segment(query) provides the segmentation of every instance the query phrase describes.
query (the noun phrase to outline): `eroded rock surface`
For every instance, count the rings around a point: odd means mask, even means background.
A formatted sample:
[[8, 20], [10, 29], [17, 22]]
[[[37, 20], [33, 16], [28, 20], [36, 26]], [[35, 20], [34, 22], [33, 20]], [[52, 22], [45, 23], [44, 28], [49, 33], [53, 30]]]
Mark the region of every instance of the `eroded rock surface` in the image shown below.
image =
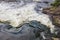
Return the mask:
[[47, 8], [43, 9], [43, 13], [50, 15], [52, 19], [53, 24], [57, 26], [60, 26], [60, 6], [54, 9], [52, 8]]
[[[31, 21], [32, 22], [26, 23], [21, 26], [20, 28], [17, 28], [15, 29], [11, 25], [7, 25], [7, 24], [0, 24], [0, 40], [45, 40], [45, 39], [48, 39], [51, 40], [50, 33], [49, 31], [51, 30], [47, 27], [39, 22], [34, 20], [34, 21]], [[40, 24], [40, 25], [37, 25]], [[45, 36], [43, 37], [43, 36]], [[43, 28], [42, 28], [43, 27]], [[46, 27], [46, 28], [45, 27]], [[48, 35], [47, 35], [48, 34]], [[45, 38], [44, 38], [45, 37]]]

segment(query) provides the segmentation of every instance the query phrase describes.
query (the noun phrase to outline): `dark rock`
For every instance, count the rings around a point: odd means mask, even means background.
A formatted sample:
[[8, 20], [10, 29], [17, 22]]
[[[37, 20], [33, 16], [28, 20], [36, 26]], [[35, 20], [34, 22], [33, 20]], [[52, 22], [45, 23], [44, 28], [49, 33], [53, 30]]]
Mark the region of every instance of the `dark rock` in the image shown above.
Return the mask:
[[49, 28], [48, 28], [44, 25], [39, 22], [38, 22], [34, 20], [32, 21], [30, 21], [29, 24], [31, 27], [35, 28], [34, 32], [37, 39], [39, 37], [40, 40], [53, 40], [52, 37], [51, 33]]
[[52, 37], [53, 37], [51, 33], [49, 27], [48, 29], [42, 32], [40, 32], [40, 37], [41, 35], [40, 39], [43, 40], [53, 40]]
[[42, 32], [39, 34], [43, 37], [42, 38], [41, 40], [53, 40], [51, 34], [50, 35], [47, 31], [47, 34], [46, 32]]
[[[35, 35], [33, 31], [34, 29], [30, 27], [29, 26], [28, 24], [25, 24], [20, 28], [18, 32], [16, 32], [13, 29], [11, 29], [12, 31], [10, 31], [9, 29], [7, 29], [8, 26], [10, 29], [11, 27], [9, 27], [9, 25], [6, 25], [4, 24], [4, 26], [1, 26], [1, 31], [0, 31], [0, 40], [34, 40], [35, 39]], [[6, 28], [5, 27], [6, 27]], [[7, 29], [7, 30], [6, 29]]]
[[[1, 40], [53, 40], [52, 37], [60, 37], [60, 28], [57, 27], [57, 28], [55, 28], [55, 33], [54, 34], [51, 34], [50, 29], [49, 28], [46, 28], [47, 27], [39, 22], [34, 20], [29, 22], [29, 23], [26, 23], [21, 26], [21, 27], [15, 29], [15, 28], [13, 28], [11, 25], [7, 25], [7, 24], [0, 24], [0, 38]], [[12, 28], [12, 29], [11, 28]], [[13, 29], [14, 29], [14, 30]], [[18, 29], [18, 30], [17, 30]]]
[[29, 25], [32, 27], [37, 28], [41, 30], [42, 31], [44, 31], [48, 29], [46, 25], [44, 25], [39, 22], [35, 20], [31, 21], [30, 20]]
[[[58, 40], [60, 40], [59, 37], [60, 39], [60, 7], [58, 7], [54, 9], [52, 7], [52, 11], [51, 8], [47, 8], [43, 9], [43, 13], [44, 13], [50, 16], [50, 18], [52, 21], [53, 25], [55, 25], [56, 26], [54, 30], [54, 33], [52, 35], [51, 33], [52, 37], [58, 38]], [[54, 38], [54, 40], [55, 40], [55, 39]]]
[[[37, 21], [33, 20], [34, 21], [31, 21], [28, 23], [23, 24], [22, 26], [18, 28], [14, 28], [10, 25], [6, 24], [0, 24], [0, 40], [43, 40], [44, 39], [43, 36], [47, 37], [45, 35], [46, 34], [49, 34], [50, 30], [51, 29], [46, 28], [46, 26]], [[41, 34], [42, 31], [44, 34], [44, 35], [42, 35]], [[48, 36], [47, 38], [49, 38]], [[46, 33], [46, 32], [47, 32], [48, 33]]]
[[55, 32], [54, 30], [55, 34], [54, 32], [54, 37], [59, 38], [60, 38], [60, 27], [55, 27]]

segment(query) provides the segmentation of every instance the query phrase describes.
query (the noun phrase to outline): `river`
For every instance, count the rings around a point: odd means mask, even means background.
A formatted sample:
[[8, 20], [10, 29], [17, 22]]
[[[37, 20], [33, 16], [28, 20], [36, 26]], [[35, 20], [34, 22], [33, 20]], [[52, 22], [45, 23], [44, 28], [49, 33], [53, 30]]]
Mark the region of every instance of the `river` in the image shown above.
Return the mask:
[[[13, 23], [11, 25], [8, 25], [8, 24], [3, 24], [3, 23], [0, 24], [0, 40], [44, 40], [45, 39], [45, 37], [43, 37], [44, 36], [44, 32], [41, 33], [41, 35], [39, 34], [40, 33], [39, 30], [43, 31], [43, 30], [45, 31], [48, 30], [47, 26], [50, 26], [51, 25], [52, 27], [51, 28], [53, 28], [52, 24], [51, 24], [51, 21], [49, 20], [48, 15], [45, 15], [44, 13], [42, 13], [43, 8], [47, 8], [47, 7], [50, 7], [50, 3], [52, 3], [54, 0], [38, 0], [38, 1], [36, 0], [33, 1], [32, 0], [22, 0], [21, 3], [19, 2], [20, 0], [17, 0], [17, 3], [15, 2], [13, 3], [13, 2], [10, 2], [10, 3], [5, 3], [5, 2], [2, 2], [0, 3], [0, 10], [1, 12], [0, 13], [1, 14], [0, 17], [2, 19], [3, 18], [3, 20], [8, 20], [8, 19], [10, 20], [11, 19], [13, 22], [15, 22], [16, 24], [14, 24]], [[20, 25], [21, 26], [16, 28], [15, 27], [12, 27], [12, 26], [15, 26], [18, 25], [19, 23], [22, 24], [22, 21], [26, 20], [25, 21], [30, 21], [30, 22], [28, 22], [27, 23], [25, 22], [25, 24], [22, 25]], [[16, 14], [16, 12], [21, 12], [22, 17], [19, 16], [19, 14], [17, 14], [17, 16], [15, 15]], [[47, 37], [48, 40], [50, 40], [51, 37], [49, 36]], [[40, 35], [40, 36], [37, 36], [37, 39], [35, 34], [37, 34]], [[40, 39], [40, 36], [42, 36], [43, 38]], [[24, 13], [25, 9], [27, 13]], [[35, 9], [33, 5], [35, 5]], [[39, 20], [41, 23], [39, 23]], [[34, 8], [35, 10], [32, 9]], [[27, 11], [28, 9], [29, 11]], [[28, 12], [30, 12], [29, 14]], [[3, 15], [1, 13], [3, 13]], [[10, 13], [9, 15], [8, 13]], [[13, 13], [12, 15], [11, 13]], [[6, 15], [8, 15], [7, 17]], [[34, 17], [31, 17], [34, 16]], [[45, 25], [42, 24], [45, 24]], [[47, 25], [47, 26], [44, 26]], [[4, 13], [6, 13], [4, 14]], [[4, 18], [6, 18], [4, 19]], [[19, 18], [21, 18], [19, 19]], [[38, 20], [36, 21], [36, 20]], [[49, 23], [48, 22], [49, 21]], [[43, 23], [41, 24], [41, 23]], [[11, 25], [13, 25], [11, 26]], [[47, 33], [47, 34], [49, 34]], [[37, 1], [37, 2], [36, 1]], [[7, 10], [7, 11], [6, 10]], [[23, 14], [22, 14], [23, 13]], [[34, 14], [33, 14], [34, 13]], [[4, 15], [5, 15], [5, 16]], [[17, 16], [18, 16], [18, 17]], [[40, 18], [40, 19], [39, 19]], [[51, 40], [52, 40], [52, 39]]]

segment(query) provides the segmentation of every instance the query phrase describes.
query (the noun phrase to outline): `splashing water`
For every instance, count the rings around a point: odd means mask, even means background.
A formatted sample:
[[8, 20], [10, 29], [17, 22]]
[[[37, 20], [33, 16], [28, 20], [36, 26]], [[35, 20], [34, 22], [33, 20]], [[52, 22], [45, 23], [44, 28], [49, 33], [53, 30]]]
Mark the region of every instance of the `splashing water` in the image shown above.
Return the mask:
[[[12, 25], [13, 27], [19, 27], [22, 24], [29, 21], [36, 20], [40, 22], [48, 27], [50, 27], [52, 31], [54, 31], [52, 30], [54, 28], [54, 25], [53, 26], [51, 20], [49, 19], [49, 16], [45, 14], [43, 14], [41, 9], [39, 13], [36, 12], [35, 7], [39, 8], [36, 5], [38, 4], [36, 2], [28, 3], [26, 4], [22, 1], [21, 3], [15, 2], [14, 3], [13, 2], [9, 2], [10, 3], [2, 2], [0, 3], [0, 21], [4, 22], [4, 21], [9, 21], [11, 26]], [[43, 3], [42, 4], [44, 4], [43, 6], [45, 5], [47, 5], [46, 7], [49, 5]], [[42, 7], [43, 10], [43, 8], [42, 5], [39, 4]], [[40, 8], [39, 9], [40, 9]]]

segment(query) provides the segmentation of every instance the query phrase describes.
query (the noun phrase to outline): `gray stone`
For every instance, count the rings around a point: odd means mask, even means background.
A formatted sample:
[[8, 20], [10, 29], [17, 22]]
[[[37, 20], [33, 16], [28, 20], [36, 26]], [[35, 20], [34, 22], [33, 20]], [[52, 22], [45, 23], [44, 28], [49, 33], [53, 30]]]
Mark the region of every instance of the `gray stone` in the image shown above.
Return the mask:
[[[35, 36], [33, 32], [33, 28], [28, 27], [28, 25], [26, 24], [22, 26], [22, 28], [21, 29], [19, 29], [20, 31], [18, 31], [18, 33], [14, 33], [14, 30], [13, 29], [11, 29], [13, 32], [11, 32], [10, 30], [9, 31], [8, 30], [3, 30], [10, 26], [9, 25], [6, 25], [4, 24], [5, 26], [1, 26], [1, 31], [0, 31], [0, 40], [2, 39], [2, 40], [34, 40], [35, 39]], [[6, 27], [6, 28], [5, 27]], [[10, 32], [9, 32], [10, 31]]]
[[10, 25], [6, 24], [0, 24], [0, 39], [3, 40], [37, 40], [38, 39], [39, 40], [41, 37], [43, 39], [41, 34], [39, 34], [43, 31], [49, 30], [45, 28], [46, 26], [41, 24], [40, 22], [33, 20], [33, 21], [28, 22], [30, 23], [26, 23], [19, 27], [15, 28]]

